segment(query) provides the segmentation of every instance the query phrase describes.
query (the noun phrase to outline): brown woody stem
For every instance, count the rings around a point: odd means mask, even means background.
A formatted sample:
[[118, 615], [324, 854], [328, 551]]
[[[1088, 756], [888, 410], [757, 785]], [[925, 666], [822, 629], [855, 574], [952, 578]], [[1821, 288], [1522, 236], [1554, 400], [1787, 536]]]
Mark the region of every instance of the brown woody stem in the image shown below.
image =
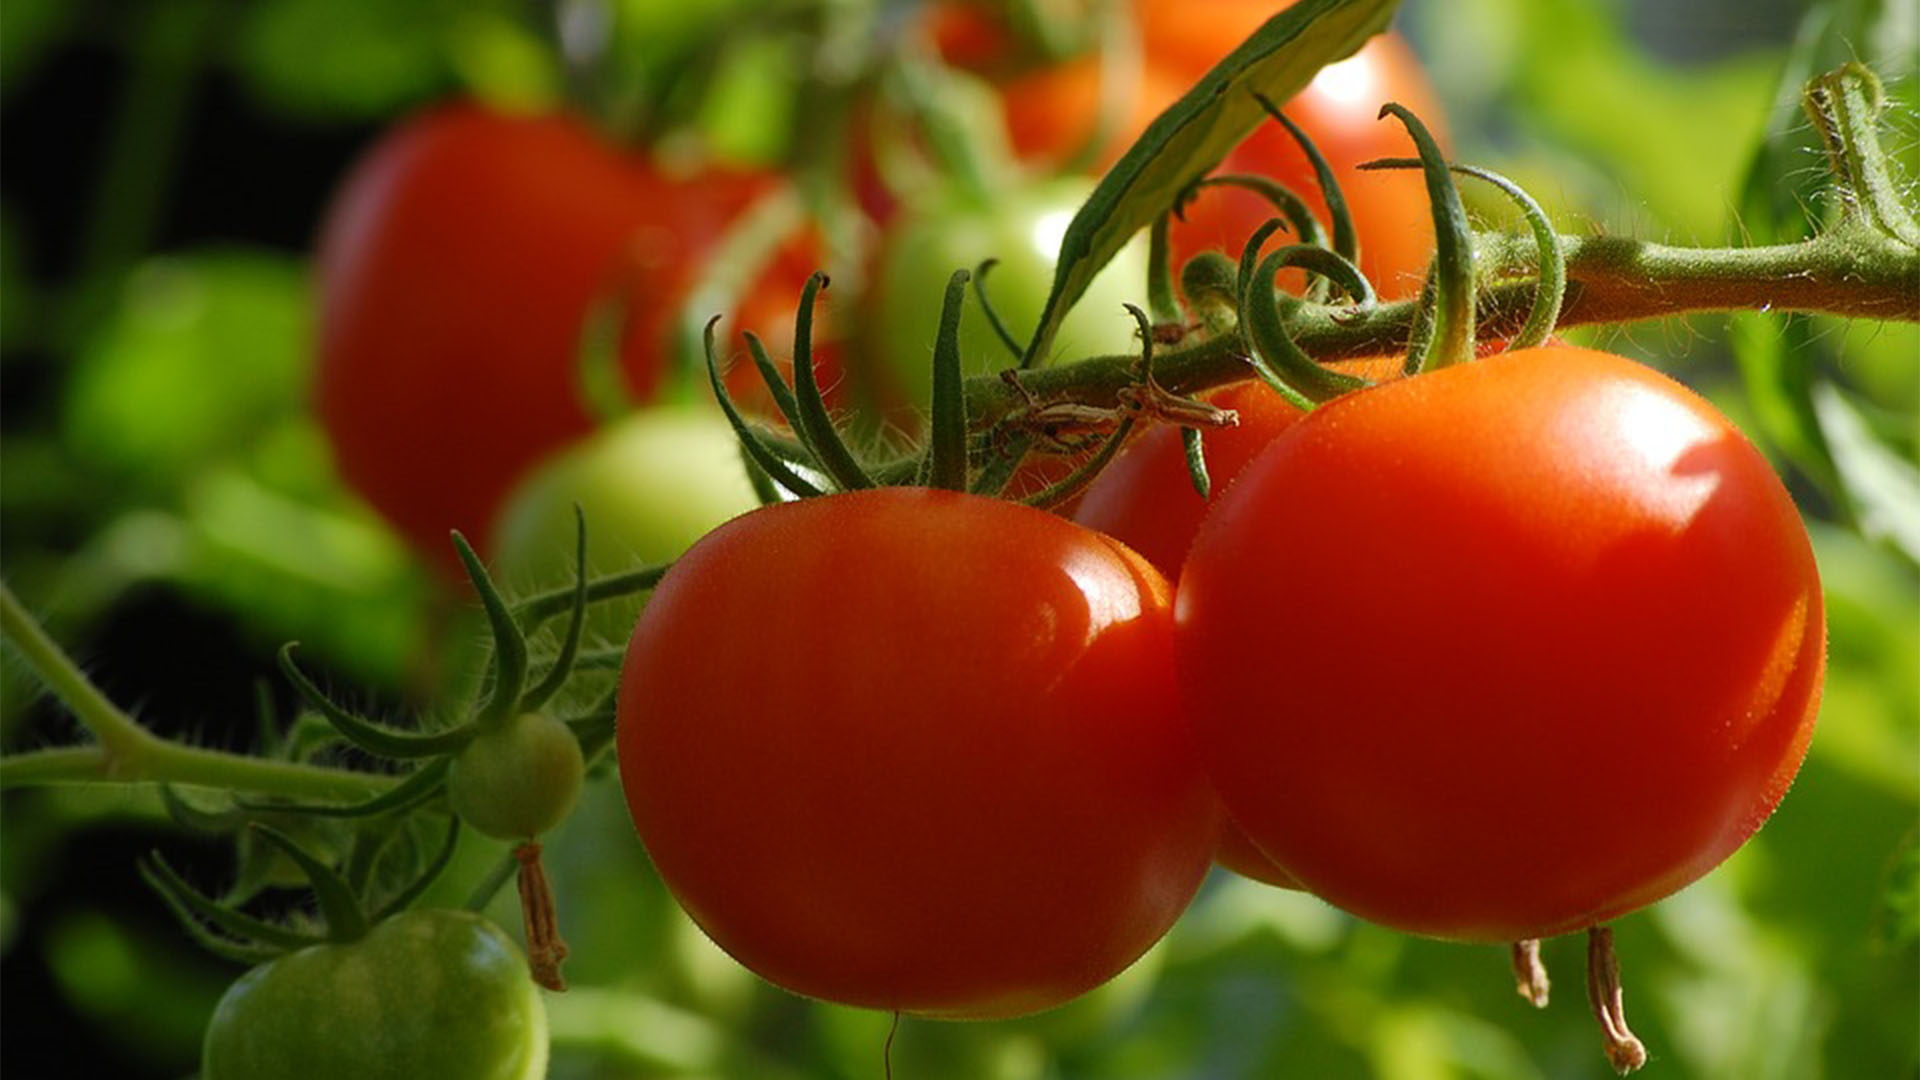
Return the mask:
[[1540, 955], [1540, 942], [1536, 939], [1528, 939], [1513, 943], [1510, 956], [1518, 994], [1537, 1008], [1544, 1008], [1549, 1004], [1550, 980]]
[[568, 948], [558, 929], [555, 901], [541, 861], [541, 844], [529, 840], [516, 848], [514, 854], [519, 863], [518, 888], [522, 908], [530, 973], [536, 983], [549, 990], [559, 992], [567, 988], [560, 966], [568, 954]]
[[1644, 1066], [1648, 1058], [1645, 1046], [1628, 1027], [1625, 1017], [1618, 962], [1614, 951], [1612, 930], [1606, 926], [1594, 926], [1589, 931], [1587, 986], [1590, 1005], [1604, 1032], [1606, 1057], [1617, 1072], [1624, 1075]]

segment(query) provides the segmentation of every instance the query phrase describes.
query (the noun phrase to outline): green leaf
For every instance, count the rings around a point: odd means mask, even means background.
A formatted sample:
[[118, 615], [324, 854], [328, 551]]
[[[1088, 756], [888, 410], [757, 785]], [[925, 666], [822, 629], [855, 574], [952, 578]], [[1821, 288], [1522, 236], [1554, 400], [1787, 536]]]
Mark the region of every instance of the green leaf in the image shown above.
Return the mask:
[[1105, 177], [1068, 227], [1063, 240], [1052, 291], [1026, 352], [1025, 367], [1042, 363], [1063, 318], [1102, 267], [1139, 231], [1174, 202], [1180, 192], [1213, 168], [1267, 117], [1254, 92], [1282, 102], [1303, 88], [1323, 65], [1353, 54], [1368, 38], [1386, 28], [1398, 0], [1303, 0], [1270, 19], [1254, 36], [1231, 52], [1190, 91], [1154, 121]]
[[266, 0], [245, 7], [243, 19], [232, 41], [232, 60], [247, 90], [260, 101], [279, 111], [318, 117], [386, 115], [407, 102], [423, 98], [449, 81], [445, 15], [433, 5], [382, 0]]
[[1890, 542], [1910, 559], [1920, 564], [1920, 469], [1879, 442], [1860, 411], [1833, 384], [1822, 382], [1813, 387], [1812, 404], [1844, 489], [1854, 507], [1861, 532], [1871, 540]]
[[258, 253], [227, 252], [155, 259], [139, 267], [128, 280], [115, 310], [84, 349], [65, 403], [63, 437], [85, 463], [146, 488], [165, 489], [197, 469], [237, 454], [307, 407], [310, 312], [305, 271], [292, 260]]

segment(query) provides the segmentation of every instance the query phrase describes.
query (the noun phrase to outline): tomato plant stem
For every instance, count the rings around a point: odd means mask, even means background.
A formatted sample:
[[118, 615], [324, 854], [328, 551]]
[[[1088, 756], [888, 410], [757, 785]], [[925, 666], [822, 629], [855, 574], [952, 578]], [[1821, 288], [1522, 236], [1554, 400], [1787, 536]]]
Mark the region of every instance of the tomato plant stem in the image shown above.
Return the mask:
[[[1561, 236], [1569, 287], [1556, 327], [1628, 322], [1704, 312], [1752, 310], [1793, 311], [1856, 318], [1920, 322], [1920, 252], [1883, 236], [1850, 229], [1833, 231], [1806, 242], [1758, 247], [1688, 248], [1615, 237]], [[1286, 313], [1288, 335], [1306, 354], [1320, 361], [1396, 354], [1405, 350], [1416, 324], [1417, 299], [1365, 307], [1301, 304]], [[1485, 277], [1501, 282], [1480, 292], [1478, 319], [1488, 337], [1509, 337], [1521, 331], [1536, 292], [1532, 278], [1499, 280], [1521, 269], [1531, 272], [1538, 246], [1535, 236], [1482, 236], [1476, 244]], [[1248, 346], [1240, 332], [1228, 332], [1161, 353], [1155, 362], [1158, 380], [1174, 393], [1191, 394], [1252, 377]], [[1021, 373], [1024, 390], [1041, 401], [1069, 400], [1092, 405], [1113, 405], [1120, 389], [1135, 382], [1133, 354], [1092, 357]], [[972, 377], [967, 384], [969, 413], [977, 428], [989, 426], [1027, 404], [1026, 398], [998, 377]]]
[[1544, 1008], [1549, 1004], [1550, 980], [1540, 955], [1540, 943], [1538, 939], [1528, 939], [1513, 943], [1511, 950], [1511, 962], [1516, 981], [1517, 992], [1536, 1008]]
[[0, 789], [29, 784], [151, 781], [199, 784], [231, 790], [321, 799], [361, 798], [392, 783], [392, 779], [371, 774], [248, 756], [174, 743], [154, 735], [108, 699], [49, 636], [8, 587], [0, 583], [0, 632], [15, 645], [22, 657], [99, 742], [96, 746], [58, 748], [0, 757]]
[[1611, 927], [1600, 925], [1589, 929], [1587, 986], [1590, 1005], [1604, 1032], [1606, 1056], [1616, 1071], [1624, 1076], [1646, 1064], [1647, 1054], [1644, 1045], [1631, 1031], [1626, 1022], [1618, 962], [1613, 946]]

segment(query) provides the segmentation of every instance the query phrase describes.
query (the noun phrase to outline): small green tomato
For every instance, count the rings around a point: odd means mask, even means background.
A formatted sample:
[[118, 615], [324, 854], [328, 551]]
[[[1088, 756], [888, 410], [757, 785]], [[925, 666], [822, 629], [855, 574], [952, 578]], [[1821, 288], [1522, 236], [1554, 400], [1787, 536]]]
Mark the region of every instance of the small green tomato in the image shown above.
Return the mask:
[[514, 716], [498, 727], [480, 732], [453, 757], [446, 783], [449, 804], [466, 824], [485, 835], [499, 839], [527, 841], [563, 821], [578, 801], [584, 780], [584, 759], [577, 739], [565, 723], [544, 712], [525, 712]]
[[309, 946], [248, 971], [219, 1001], [203, 1044], [203, 1080], [535, 1080], [545, 1075], [549, 1054], [546, 1010], [519, 950], [499, 928], [474, 913], [449, 910], [418, 910], [388, 918], [355, 943]]
[[[615, 573], [671, 560], [715, 526], [758, 505], [732, 429], [716, 410], [658, 407], [638, 410], [547, 461], [526, 477], [506, 504], [491, 536], [492, 568], [500, 582], [515, 589], [564, 587], [575, 580], [576, 503], [586, 516], [588, 571], [597, 574]], [[587, 622], [590, 639], [625, 643], [643, 599], [636, 597], [593, 604]]]
[[[1092, 188], [1091, 182], [1072, 178], [1005, 191], [991, 203], [981, 206], [960, 192], [949, 192], [908, 209], [902, 220], [889, 231], [877, 279], [866, 347], [877, 368], [890, 372], [906, 402], [924, 407], [931, 396], [931, 362], [945, 289], [954, 270], [974, 271], [985, 258], [998, 260], [986, 277], [985, 290], [1012, 334], [1023, 344], [1036, 325], [1054, 280], [1055, 262], [1067, 226]], [[1138, 352], [1137, 325], [1123, 305], [1144, 302], [1147, 260], [1144, 237], [1124, 247], [1095, 278], [1067, 316], [1054, 340], [1054, 352], [1066, 358]], [[978, 376], [1018, 365], [994, 333], [970, 286], [958, 333], [964, 373]]]

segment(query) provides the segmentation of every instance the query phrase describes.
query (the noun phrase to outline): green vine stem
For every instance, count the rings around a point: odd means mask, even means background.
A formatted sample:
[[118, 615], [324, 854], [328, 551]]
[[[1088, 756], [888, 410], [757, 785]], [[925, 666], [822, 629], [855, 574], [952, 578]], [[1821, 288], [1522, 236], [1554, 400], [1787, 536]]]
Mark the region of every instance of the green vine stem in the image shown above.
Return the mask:
[[[1751, 248], [1688, 248], [1615, 237], [1561, 236], [1569, 284], [1557, 328], [1647, 320], [1695, 313], [1750, 310], [1792, 311], [1855, 318], [1920, 322], [1920, 251], [1886, 238], [1836, 230], [1804, 242]], [[1310, 356], [1321, 361], [1396, 354], [1404, 350], [1416, 320], [1417, 300], [1402, 300], [1365, 310], [1304, 304], [1288, 314], [1288, 334]], [[1183, 349], [1171, 349], [1156, 355], [1156, 377], [1168, 389], [1184, 396], [1253, 377], [1245, 341], [1229, 332]], [[1093, 405], [1114, 405], [1119, 391], [1134, 382], [1137, 357], [1123, 353], [1022, 372], [1023, 387], [1042, 400], [1071, 400]], [[1480, 292], [1476, 320], [1485, 334], [1509, 338], [1523, 327], [1535, 293], [1531, 281], [1508, 281]], [[1024, 405], [1027, 400], [998, 377], [974, 377], [967, 384], [969, 414], [977, 427], [989, 425]], [[1532, 235], [1481, 236], [1475, 245], [1480, 259], [1491, 270], [1532, 266], [1538, 246]]]
[[111, 702], [46, 633], [6, 585], [0, 583], [0, 634], [13, 643], [19, 654], [98, 741], [94, 745], [53, 748], [0, 757], [0, 790], [30, 784], [105, 782], [165, 782], [200, 785], [234, 791], [333, 800], [363, 798], [394, 783], [392, 777], [243, 755], [180, 744], [156, 736]]

